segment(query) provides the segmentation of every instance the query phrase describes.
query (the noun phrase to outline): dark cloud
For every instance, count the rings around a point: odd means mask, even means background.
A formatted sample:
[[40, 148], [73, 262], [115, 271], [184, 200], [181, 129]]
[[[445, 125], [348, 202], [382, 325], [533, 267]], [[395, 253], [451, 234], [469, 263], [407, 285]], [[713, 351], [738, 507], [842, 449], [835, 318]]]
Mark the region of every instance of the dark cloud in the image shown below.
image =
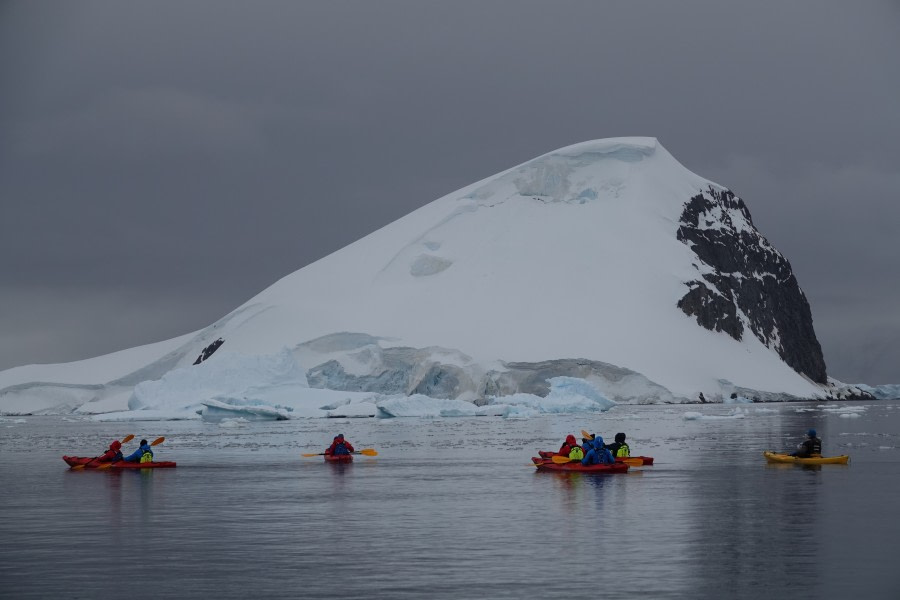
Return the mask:
[[747, 201], [757, 226], [790, 259], [810, 302], [831, 375], [847, 381], [900, 382], [897, 253], [900, 140], [900, 10], [892, 2], [758, 2], [734, 7], [717, 2], [402, 2], [78, 2], [9, 2], [0, 6], [0, 332], [0, 368], [27, 363], [69, 361], [199, 330], [278, 279], [448, 192], [558, 147], [589, 139], [626, 135], [653, 135], [690, 170], [731, 188]]

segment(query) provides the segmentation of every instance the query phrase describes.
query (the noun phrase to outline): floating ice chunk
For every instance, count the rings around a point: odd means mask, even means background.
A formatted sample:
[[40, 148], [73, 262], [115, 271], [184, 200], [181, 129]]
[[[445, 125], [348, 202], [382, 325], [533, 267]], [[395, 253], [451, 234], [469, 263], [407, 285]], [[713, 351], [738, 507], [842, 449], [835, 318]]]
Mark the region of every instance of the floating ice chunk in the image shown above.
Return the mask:
[[[587, 412], [599, 412], [608, 410], [617, 404], [606, 397], [592, 384], [584, 379], [569, 377], [554, 377], [549, 380], [550, 386], [550, 393], [545, 397], [522, 393], [499, 397], [492, 399], [490, 404], [500, 404], [531, 409], [532, 414], [563, 414]], [[527, 412], [523, 410], [514, 413], [521, 417]], [[514, 412], [507, 410], [507, 416]]]
[[822, 408], [824, 412], [839, 413], [852, 413], [865, 412], [869, 407], [864, 405], [860, 406], [859, 405], [847, 406], [823, 405], [819, 405], [818, 408]]
[[730, 415], [705, 415], [698, 412], [686, 412], [683, 416], [684, 420], [714, 420], [737, 419], [746, 417], [749, 413], [746, 409], [735, 408]]

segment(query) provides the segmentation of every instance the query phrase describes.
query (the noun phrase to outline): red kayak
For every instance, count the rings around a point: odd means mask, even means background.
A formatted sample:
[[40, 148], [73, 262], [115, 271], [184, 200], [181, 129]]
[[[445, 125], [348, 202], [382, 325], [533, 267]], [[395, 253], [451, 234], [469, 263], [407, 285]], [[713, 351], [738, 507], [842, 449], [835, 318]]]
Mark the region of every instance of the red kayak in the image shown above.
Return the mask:
[[628, 464], [619, 462], [612, 464], [597, 464], [585, 466], [579, 461], [558, 464], [549, 459], [541, 457], [533, 457], [532, 460], [538, 470], [543, 470], [565, 472], [590, 473], [623, 473], [627, 472], [629, 468]]
[[131, 469], [154, 468], [172, 468], [176, 467], [176, 463], [171, 461], [153, 462], [134, 462], [120, 461], [112, 463], [106, 463], [98, 461], [91, 457], [62, 456], [63, 460], [71, 467], [83, 465], [85, 469], [92, 469], [102, 467], [105, 469]]
[[[652, 466], [654, 461], [653, 457], [643, 456], [631, 456], [629, 457], [616, 457], [616, 462], [625, 462], [625, 458], [636, 459], [640, 459], [643, 461], [642, 466]], [[539, 455], [543, 458], [550, 459], [559, 453], [548, 451], [539, 451]]]
[[336, 463], [349, 463], [353, 462], [353, 456], [350, 454], [344, 454], [340, 455], [324, 455], [325, 462]]

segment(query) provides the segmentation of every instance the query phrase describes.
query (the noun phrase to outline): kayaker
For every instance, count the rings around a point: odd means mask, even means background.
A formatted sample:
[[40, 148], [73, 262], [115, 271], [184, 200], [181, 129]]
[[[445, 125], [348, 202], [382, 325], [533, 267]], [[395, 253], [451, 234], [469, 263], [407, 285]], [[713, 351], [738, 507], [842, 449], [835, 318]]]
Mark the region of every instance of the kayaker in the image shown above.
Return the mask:
[[584, 447], [587, 451], [582, 461], [582, 465], [603, 464], [613, 464], [615, 460], [611, 453], [604, 445], [603, 438], [598, 435], [594, 435], [593, 439], [586, 441]]
[[798, 450], [790, 455], [800, 458], [815, 457], [821, 456], [822, 442], [817, 436], [817, 433], [815, 429], [809, 429], [807, 433], [807, 439], [802, 442], [798, 447]]
[[118, 440], [114, 440], [109, 446], [109, 448], [102, 456], [97, 459], [97, 462], [117, 462], [123, 460], [123, 455], [121, 451], [121, 442]]
[[560, 448], [557, 454], [562, 456], [571, 457], [570, 454], [573, 448], [578, 447], [578, 445], [575, 436], [571, 434], [569, 434]]
[[139, 447], [135, 452], [124, 458], [125, 461], [132, 462], [153, 462], [153, 452], [146, 439], [141, 439]]
[[614, 457], [630, 457], [630, 449], [628, 445], [625, 441], [626, 439], [626, 435], [620, 432], [615, 435], [614, 442], [605, 446]]
[[354, 447], [347, 441], [345, 439], [343, 434], [339, 434], [334, 437], [331, 446], [325, 451], [325, 455], [347, 455], [354, 452]]

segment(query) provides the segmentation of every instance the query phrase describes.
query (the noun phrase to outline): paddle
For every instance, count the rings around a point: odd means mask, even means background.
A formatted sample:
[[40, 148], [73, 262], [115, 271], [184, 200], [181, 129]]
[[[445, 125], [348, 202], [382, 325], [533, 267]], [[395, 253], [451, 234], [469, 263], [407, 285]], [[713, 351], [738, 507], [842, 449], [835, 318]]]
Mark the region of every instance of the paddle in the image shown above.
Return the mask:
[[[351, 454], [359, 454], [369, 456], [377, 456], [378, 452], [373, 449], [364, 449], [352, 452]], [[304, 457], [309, 457], [322, 456], [327, 453], [305, 453], [301, 455]]]
[[[571, 459], [567, 457], [559, 455], [554, 455], [550, 460], [556, 464], [564, 464], [573, 461], [580, 461], [580, 459]], [[631, 466], [643, 466], [643, 459], [637, 458], [624, 458], [622, 462]]]
[[[82, 465], [76, 465], [71, 468], [71, 470], [80, 470], [91, 464], [98, 459], [102, 457], [102, 455], [92, 459], [89, 462]], [[120, 444], [130, 442], [135, 436], [130, 433], [121, 440]]]
[[[165, 441], [165, 437], [160, 436], [148, 445], [155, 446], [160, 444]], [[114, 462], [104, 463], [97, 467], [97, 469], [107, 469], [113, 466]]]

